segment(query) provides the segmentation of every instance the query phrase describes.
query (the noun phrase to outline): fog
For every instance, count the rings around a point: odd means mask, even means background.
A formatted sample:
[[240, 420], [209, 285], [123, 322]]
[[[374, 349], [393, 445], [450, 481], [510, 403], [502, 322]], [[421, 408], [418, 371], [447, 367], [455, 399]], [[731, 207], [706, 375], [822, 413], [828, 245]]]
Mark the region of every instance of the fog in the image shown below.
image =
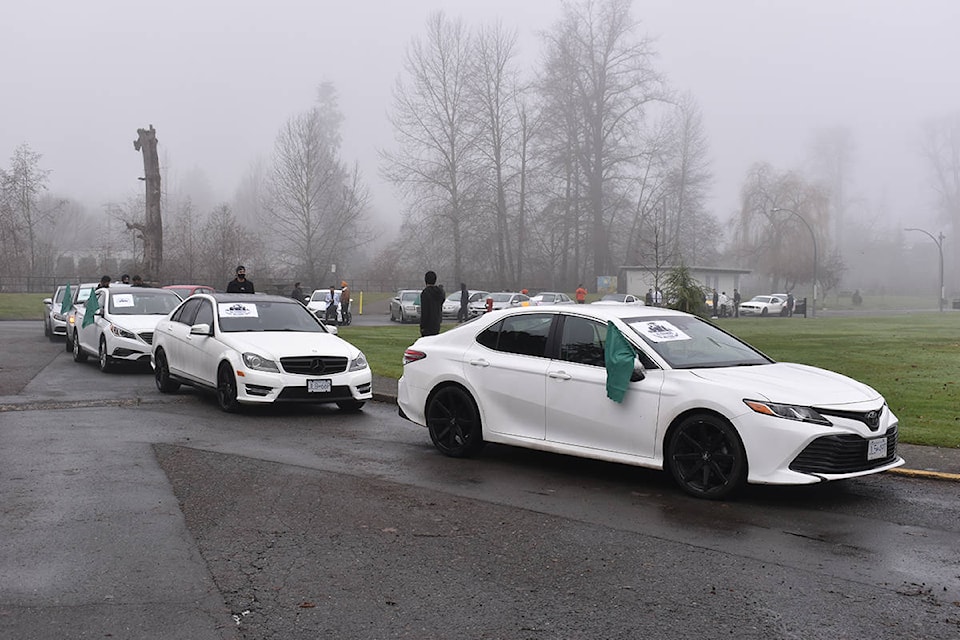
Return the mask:
[[[142, 191], [143, 161], [132, 145], [138, 127], [156, 126], [167, 180], [206, 175], [212, 202], [229, 200], [250, 163], [270, 153], [277, 131], [286, 119], [312, 105], [320, 81], [336, 85], [343, 117], [343, 159], [358, 162], [373, 194], [373, 208], [379, 219], [398, 226], [401, 205], [378, 171], [378, 151], [394, 143], [387, 113], [405, 49], [437, 8], [471, 26], [497, 19], [519, 31], [523, 60], [532, 68], [541, 56], [538, 32], [550, 28], [560, 15], [561, 4], [551, 0], [491, 0], [450, 3], [428, 0], [333, 2], [310, 0], [173, 0], [150, 4], [116, 0], [7, 0], [0, 25], [0, 59], [4, 60], [0, 120], [0, 167], [21, 142], [42, 154], [51, 192], [83, 202], [90, 210]], [[750, 165], [767, 161], [779, 170], [805, 169], [814, 133], [827, 127], [849, 127], [854, 147], [849, 197], [871, 210], [885, 212], [892, 226], [938, 227], [928, 172], [920, 156], [920, 127], [924, 120], [960, 110], [960, 84], [956, 78], [956, 61], [960, 59], [960, 4], [951, 0], [685, 0], [647, 0], [632, 5], [644, 33], [654, 39], [658, 67], [673, 88], [691, 93], [702, 108], [714, 179], [708, 200], [713, 214], [724, 221], [739, 209], [739, 191]]]

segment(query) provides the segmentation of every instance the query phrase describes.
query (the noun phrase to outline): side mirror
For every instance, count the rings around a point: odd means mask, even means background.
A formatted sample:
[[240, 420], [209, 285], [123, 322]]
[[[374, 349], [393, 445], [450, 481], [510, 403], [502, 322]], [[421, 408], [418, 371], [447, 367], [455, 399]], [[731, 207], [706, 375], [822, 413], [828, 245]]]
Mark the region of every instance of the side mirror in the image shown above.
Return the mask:
[[645, 379], [645, 369], [639, 357], [635, 357], [633, 371], [631, 375], [630, 381], [633, 382], [641, 381]]
[[208, 336], [212, 335], [211, 330], [211, 325], [204, 323], [191, 325], [190, 332], [191, 335]]
[[45, 298], [42, 300], [42, 304], [47, 305], [49, 306], [53, 304], [53, 302], [52, 298]]

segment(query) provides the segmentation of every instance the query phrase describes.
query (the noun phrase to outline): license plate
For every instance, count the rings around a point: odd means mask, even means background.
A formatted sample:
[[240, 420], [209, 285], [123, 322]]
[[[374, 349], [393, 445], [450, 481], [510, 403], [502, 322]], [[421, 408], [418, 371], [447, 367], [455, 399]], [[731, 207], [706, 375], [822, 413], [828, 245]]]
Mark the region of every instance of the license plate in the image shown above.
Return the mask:
[[313, 393], [317, 392], [321, 393], [326, 392], [330, 392], [332, 388], [332, 384], [330, 379], [316, 379], [312, 380], [307, 380], [307, 388], [308, 392]]
[[886, 437], [869, 440], [868, 439], [867, 460], [872, 460], [881, 459], [887, 456], [887, 441]]

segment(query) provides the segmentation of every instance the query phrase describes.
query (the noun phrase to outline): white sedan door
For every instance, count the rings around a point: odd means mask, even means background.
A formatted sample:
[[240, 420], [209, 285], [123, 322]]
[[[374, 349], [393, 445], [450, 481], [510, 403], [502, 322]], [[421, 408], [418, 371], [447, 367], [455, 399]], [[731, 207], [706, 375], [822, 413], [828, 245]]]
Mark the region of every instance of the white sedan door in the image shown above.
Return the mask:
[[547, 373], [546, 396], [546, 437], [548, 441], [642, 457], [654, 457], [658, 411], [664, 372], [658, 369], [648, 369], [644, 380], [632, 382], [622, 402], [617, 403], [606, 396], [606, 372], [603, 347], [606, 335], [606, 325], [582, 317], [566, 316], [561, 336], [560, 359], [551, 361]]
[[464, 374], [477, 394], [477, 400], [483, 416], [485, 431], [542, 440], [545, 434], [544, 409], [545, 377], [549, 362], [545, 355], [546, 342], [554, 314], [526, 314], [506, 318], [478, 336], [478, 343], [473, 344], [464, 355]]
[[[216, 384], [216, 369], [219, 362], [219, 341], [211, 335], [198, 335], [190, 333], [189, 328], [183, 343], [183, 361], [187, 374], [192, 378], [204, 384], [212, 386]], [[193, 325], [204, 324], [208, 325], [213, 333], [215, 323], [213, 306], [207, 299], [201, 299]]]

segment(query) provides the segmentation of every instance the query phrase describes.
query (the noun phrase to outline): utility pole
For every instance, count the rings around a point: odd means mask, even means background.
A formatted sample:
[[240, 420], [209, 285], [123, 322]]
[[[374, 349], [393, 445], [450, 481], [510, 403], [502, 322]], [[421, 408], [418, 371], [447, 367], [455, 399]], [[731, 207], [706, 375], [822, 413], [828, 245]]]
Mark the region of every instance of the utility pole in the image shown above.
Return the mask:
[[144, 265], [144, 281], [157, 283], [161, 278], [163, 246], [163, 235], [161, 209], [161, 186], [156, 133], [152, 123], [148, 129], [137, 129], [138, 137], [133, 143], [135, 150], [142, 151], [144, 166], [145, 198], [145, 223], [127, 223], [127, 228], [139, 230], [143, 241]]

